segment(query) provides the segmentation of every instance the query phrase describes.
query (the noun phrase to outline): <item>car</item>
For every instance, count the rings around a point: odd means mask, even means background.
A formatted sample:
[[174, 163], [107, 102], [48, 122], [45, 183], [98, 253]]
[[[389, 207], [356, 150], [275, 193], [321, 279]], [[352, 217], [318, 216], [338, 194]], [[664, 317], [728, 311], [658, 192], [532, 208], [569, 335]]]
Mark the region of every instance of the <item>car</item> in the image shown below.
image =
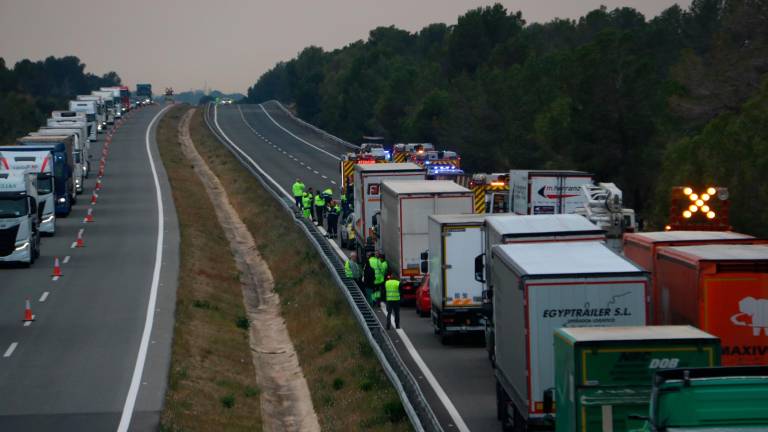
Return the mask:
[[417, 288], [416, 293], [415, 309], [417, 314], [421, 317], [426, 317], [430, 316], [431, 310], [431, 300], [429, 288], [429, 273], [423, 279], [422, 284]]

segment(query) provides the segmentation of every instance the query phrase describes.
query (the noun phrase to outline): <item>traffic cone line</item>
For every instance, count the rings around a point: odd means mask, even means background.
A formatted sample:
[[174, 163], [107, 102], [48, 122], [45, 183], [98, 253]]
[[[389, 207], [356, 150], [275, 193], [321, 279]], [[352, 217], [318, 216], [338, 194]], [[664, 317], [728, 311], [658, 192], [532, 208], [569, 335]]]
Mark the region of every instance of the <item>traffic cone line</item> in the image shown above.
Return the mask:
[[83, 235], [83, 231], [82, 229], [78, 231], [78, 235], [76, 241], [76, 247], [79, 248], [83, 248], [84, 246], [84, 241], [82, 235]]
[[62, 274], [60, 262], [58, 257], [55, 257], [54, 264], [53, 272], [52, 276], [56, 278], [58, 278], [62, 276]]
[[92, 194], [91, 201], [91, 205], [95, 205], [97, 203], [98, 193], [97, 195], [95, 191]]
[[95, 190], [98, 191], [100, 191], [102, 186], [101, 185], [101, 179], [97, 179], [95, 186]]
[[30, 304], [30, 300], [26, 299], [25, 309], [24, 314], [24, 318], [23, 320], [27, 326], [29, 322], [30, 323], [35, 320], [35, 315], [32, 314], [31, 306]]
[[89, 208], [86, 216], [84, 219], [84, 223], [92, 223], [93, 221], [93, 217], [92, 213], [93, 209], [91, 208]]

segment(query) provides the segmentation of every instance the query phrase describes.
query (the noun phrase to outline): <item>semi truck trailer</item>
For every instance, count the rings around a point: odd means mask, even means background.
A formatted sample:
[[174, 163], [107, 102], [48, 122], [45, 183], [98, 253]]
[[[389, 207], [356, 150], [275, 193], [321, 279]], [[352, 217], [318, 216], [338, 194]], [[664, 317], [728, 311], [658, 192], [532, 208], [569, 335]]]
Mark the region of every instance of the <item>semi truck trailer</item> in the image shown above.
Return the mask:
[[95, 117], [96, 119], [97, 133], [102, 133], [106, 128], [106, 108], [102, 97], [93, 95], [77, 95], [77, 101], [88, 102], [94, 102], [96, 110]]
[[495, 371], [499, 417], [504, 427], [525, 430], [530, 427], [554, 427], [552, 413], [546, 413], [545, 406], [555, 384], [554, 332], [562, 327], [599, 327], [644, 326], [647, 321], [646, 297], [648, 293], [648, 281], [646, 273], [612, 251], [601, 242], [568, 242], [564, 243], [513, 244], [494, 246], [491, 250], [495, 336], [496, 367]]
[[54, 185], [55, 207], [56, 216], [67, 216], [76, 200], [74, 182], [74, 167], [72, 162], [73, 146], [73, 140], [71, 136], [67, 137], [36, 136], [28, 136], [17, 139], [17, 146], [3, 147], [3, 150], [9, 150], [33, 152], [43, 150], [51, 152], [54, 166]]
[[0, 262], [18, 262], [30, 267], [39, 256], [40, 252], [40, 237], [36, 182], [38, 176], [31, 174], [6, 172], [0, 174]]
[[37, 190], [38, 214], [40, 218], [39, 229], [42, 234], [55, 235], [55, 202], [53, 170], [53, 161], [51, 152], [45, 150], [30, 152], [8, 151], [0, 146], [0, 172], [20, 174], [33, 174], [37, 176], [36, 186]]
[[585, 206], [586, 199], [581, 190], [582, 185], [591, 185], [593, 181], [593, 174], [579, 171], [525, 170], [511, 170], [509, 176], [511, 184], [509, 201], [515, 214], [522, 215], [573, 214], [579, 208]]
[[87, 135], [89, 141], [95, 141], [97, 137], [98, 128], [96, 115], [97, 111], [96, 101], [85, 101], [71, 100], [69, 103], [69, 110], [72, 111], [85, 114], [87, 126]]

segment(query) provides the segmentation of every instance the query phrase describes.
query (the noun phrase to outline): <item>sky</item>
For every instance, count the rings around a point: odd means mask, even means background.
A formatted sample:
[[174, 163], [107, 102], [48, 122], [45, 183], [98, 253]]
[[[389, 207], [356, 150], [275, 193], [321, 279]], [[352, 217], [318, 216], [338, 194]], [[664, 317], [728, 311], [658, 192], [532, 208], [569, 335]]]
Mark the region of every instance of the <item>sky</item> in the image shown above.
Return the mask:
[[527, 22], [545, 22], [555, 18], [577, 18], [603, 4], [610, 9], [622, 6], [633, 7], [650, 18], [675, 3], [687, 9], [691, 0], [503, 0], [491, 1], [469, 0], [131, 0], [0, 0], [0, 56], [10, 65], [23, 58], [38, 60], [50, 56], [77, 55], [87, 66], [87, 71], [101, 75], [114, 69], [132, 89], [137, 82], [150, 82], [156, 92], [172, 86], [177, 92], [207, 87], [227, 92], [245, 92], [261, 75], [279, 61], [290, 59], [309, 44], [331, 50], [366, 37], [374, 27], [391, 25], [414, 32], [433, 22], [455, 24], [458, 17], [469, 9], [501, 2], [510, 11], [520, 10]]

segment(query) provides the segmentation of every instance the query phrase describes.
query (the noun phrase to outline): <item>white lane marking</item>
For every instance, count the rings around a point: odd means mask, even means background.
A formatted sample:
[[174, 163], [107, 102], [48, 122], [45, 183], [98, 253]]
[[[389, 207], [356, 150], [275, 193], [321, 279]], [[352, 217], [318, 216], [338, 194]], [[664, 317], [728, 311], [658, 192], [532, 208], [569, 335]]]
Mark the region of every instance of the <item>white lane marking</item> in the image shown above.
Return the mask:
[[54, 282], [59, 280], [60, 277], [58, 276], [52, 276], [52, 281], [54, 281]]
[[35, 319], [36, 319], [36, 315], [33, 314], [31, 318], [33, 319], [30, 321], [25, 321], [23, 325], [25, 327], [26, 327], [30, 326]]
[[150, 139], [150, 134], [153, 125], [164, 112], [174, 105], [168, 105], [155, 115], [147, 126], [145, 137], [146, 150], [153, 176], [158, 212], [157, 239], [155, 250], [155, 259], [151, 285], [147, 307], [145, 323], [135, 366], [118, 427], [118, 432], [127, 432], [130, 425], [147, 356], [149, 341], [151, 335], [154, 319], [154, 312], [157, 299], [157, 294], [162, 261], [164, 233], [164, 209], [159, 179], [151, 150]]
[[313, 171], [312, 170], [312, 168], [310, 166], [306, 166], [307, 170]]
[[73, 250], [76, 246], [76, 242], [72, 242], [71, 247]]
[[315, 173], [313, 174], [318, 174], [320, 173], [316, 170], [312, 171]]
[[45, 302], [45, 301], [49, 295], [49, 294], [48, 290], [41, 295], [39, 302]]
[[341, 160], [340, 158], [325, 150], [316, 146], [301, 138], [286, 129], [281, 125], [274, 120], [260, 103], [259, 106], [267, 117], [277, 126], [284, 131], [296, 139], [305, 144], [337, 160]]
[[[291, 200], [293, 200], [293, 196], [284, 189], [270, 176], [249, 156], [228, 137], [219, 126], [217, 118], [217, 105], [214, 105], [214, 123], [224, 139], [247, 160], [263, 175], [280, 191]], [[246, 126], [250, 127], [242, 115], [242, 111], [240, 111], [241, 115]], [[237, 110], [240, 110], [239, 105]]]
[[324, 179], [327, 179], [327, 176], [324, 175], [320, 176]]
[[63, 264], [67, 264], [70, 260], [71, 257], [69, 256], [65, 256], [62, 262]]
[[12, 342], [5, 352], [3, 356], [3, 357], [7, 358], [11, 356], [17, 347], [18, 346], [18, 342]]
[[300, 161], [300, 163], [299, 161], [300, 165], [304, 166], [306, 164], [304, 162]]
[[[448, 412], [457, 428], [461, 432], [469, 432], [469, 429], [460, 414], [421, 357], [411, 342], [406, 333], [402, 330], [396, 331], [403, 341], [405, 347], [413, 359], [419, 369], [425, 377]], [[232, 142], [223, 132], [217, 122], [217, 108], [214, 104], [214, 123], [222, 134], [222, 136], [242, 154], [284, 194], [292, 199], [292, 196], [275, 181], [249, 157]], [[331, 240], [330, 245], [342, 259], [349, 259], [335, 242]], [[332, 184], [337, 184], [332, 180]], [[323, 233], [324, 229], [320, 228]]]

